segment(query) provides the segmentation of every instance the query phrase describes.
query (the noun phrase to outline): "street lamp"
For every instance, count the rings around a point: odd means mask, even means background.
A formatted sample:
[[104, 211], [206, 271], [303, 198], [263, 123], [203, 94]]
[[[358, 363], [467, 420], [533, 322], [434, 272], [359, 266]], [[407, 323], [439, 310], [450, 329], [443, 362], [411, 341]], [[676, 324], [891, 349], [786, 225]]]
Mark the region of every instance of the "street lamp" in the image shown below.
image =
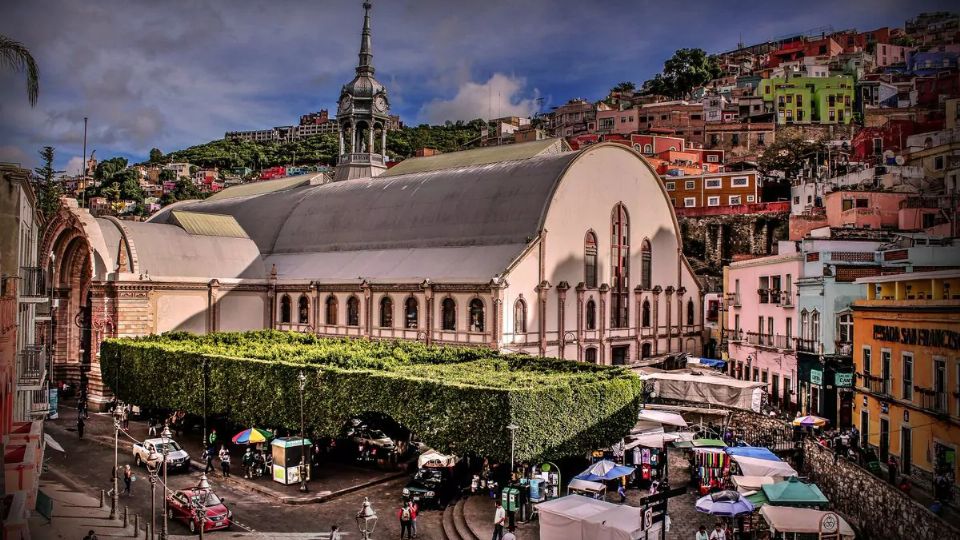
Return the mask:
[[115, 519], [119, 502], [118, 499], [118, 480], [117, 476], [118, 470], [118, 438], [121, 427], [121, 409], [119, 400], [113, 410], [115, 432], [114, 443], [114, 457], [112, 477], [113, 477], [111, 499], [111, 504], [110, 519]]
[[511, 476], [515, 469], [515, 432], [519, 427], [518, 425], [511, 423], [505, 427], [510, 431], [511, 443], [511, 465], [510, 470]]
[[301, 483], [299, 491], [305, 493], [308, 491], [307, 483], [306, 464], [307, 456], [305, 450], [305, 427], [304, 404], [304, 394], [306, 383], [306, 374], [301, 370], [298, 375], [300, 395], [301, 429], [300, 432], [301, 457], [300, 470], [300, 477]]
[[363, 540], [369, 540], [375, 528], [378, 518], [367, 497], [365, 496], [362, 507], [355, 517], [359, 531], [361, 532]]
[[162, 464], [163, 470], [164, 505], [163, 526], [160, 537], [160, 540], [167, 540], [168, 536], [168, 505], [166, 496], [167, 486], [167, 457], [169, 440], [173, 437], [168, 424], [165, 424], [163, 431], [161, 432], [162, 450], [162, 454], [163, 460]]
[[153, 540], [155, 533], [156, 535], [155, 496], [155, 486], [157, 482], [157, 475], [159, 468], [159, 464], [153, 462], [148, 458], [146, 462], [146, 467], [149, 474], [149, 478], [151, 486], [151, 513], [150, 536], [150, 540]]
[[194, 498], [196, 516], [199, 532], [199, 538], [202, 540], [204, 536], [206, 513], [206, 500], [211, 488], [205, 473], [203, 473], [196, 488], [197, 494]]

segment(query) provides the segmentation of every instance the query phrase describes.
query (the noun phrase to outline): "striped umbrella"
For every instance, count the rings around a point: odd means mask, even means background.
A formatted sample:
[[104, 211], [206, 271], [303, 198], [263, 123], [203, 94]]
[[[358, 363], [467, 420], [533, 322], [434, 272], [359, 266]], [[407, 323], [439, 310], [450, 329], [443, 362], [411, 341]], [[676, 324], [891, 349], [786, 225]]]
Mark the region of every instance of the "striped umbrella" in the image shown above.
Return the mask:
[[235, 435], [232, 439], [232, 443], [239, 444], [262, 443], [273, 438], [273, 434], [267, 430], [256, 428], [249, 428]]
[[793, 425], [798, 426], [802, 426], [821, 427], [825, 425], [829, 422], [827, 419], [821, 417], [810, 415], [806, 416], [800, 417], [793, 419]]

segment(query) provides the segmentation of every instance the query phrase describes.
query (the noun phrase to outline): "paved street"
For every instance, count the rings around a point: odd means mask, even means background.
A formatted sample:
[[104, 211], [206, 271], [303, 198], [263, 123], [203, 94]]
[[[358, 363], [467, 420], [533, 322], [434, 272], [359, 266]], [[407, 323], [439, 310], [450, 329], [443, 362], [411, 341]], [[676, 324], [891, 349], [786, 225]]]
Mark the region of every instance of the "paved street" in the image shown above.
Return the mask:
[[[332, 524], [339, 524], [344, 531], [355, 532], [354, 514], [360, 509], [364, 496], [369, 497], [374, 508], [382, 517], [376, 528], [388, 534], [399, 534], [399, 526], [395, 517], [400, 492], [407, 480], [401, 477], [320, 503], [300, 505], [283, 504], [278, 500], [254, 491], [237, 487], [243, 482], [225, 482], [218, 474], [207, 476], [216, 493], [225, 499], [236, 520], [235, 531], [262, 532], [293, 532], [314, 533], [327, 532]], [[48, 421], [47, 429], [66, 450], [65, 454], [50, 450], [47, 465], [53, 474], [61, 476], [96, 496], [99, 489], [108, 489], [110, 485], [110, 469], [113, 458], [113, 449], [91, 439], [91, 425], [104, 424], [108, 426], [109, 416], [92, 416], [84, 440], [78, 440], [73, 419], [68, 410], [59, 420]], [[139, 514], [146, 520], [150, 514], [150, 486], [145, 469], [135, 469], [137, 477], [129, 496], [120, 496], [120, 506], [129, 506], [131, 514]], [[440, 540], [440, 512], [423, 512], [418, 521], [420, 538]], [[193, 469], [189, 474], [172, 474], [168, 480], [171, 490], [196, 485], [200, 472]], [[135, 467], [129, 447], [119, 452], [119, 464]], [[172, 534], [187, 534], [187, 529], [183, 524], [170, 522], [169, 529]], [[157, 494], [158, 508], [163, 504], [158, 483]], [[157, 520], [161, 523], [162, 511], [157, 510]], [[323, 486], [312, 485], [313, 490]]]

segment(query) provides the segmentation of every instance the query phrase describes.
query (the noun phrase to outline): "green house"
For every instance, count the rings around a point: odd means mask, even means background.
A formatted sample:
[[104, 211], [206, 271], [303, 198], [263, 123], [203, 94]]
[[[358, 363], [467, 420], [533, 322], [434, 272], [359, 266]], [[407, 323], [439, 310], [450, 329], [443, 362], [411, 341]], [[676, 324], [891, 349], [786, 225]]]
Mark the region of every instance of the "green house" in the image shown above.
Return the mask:
[[777, 125], [832, 124], [848, 125], [853, 121], [854, 78], [847, 76], [816, 77], [788, 76], [761, 80], [756, 95], [762, 97], [768, 109], [776, 112]]

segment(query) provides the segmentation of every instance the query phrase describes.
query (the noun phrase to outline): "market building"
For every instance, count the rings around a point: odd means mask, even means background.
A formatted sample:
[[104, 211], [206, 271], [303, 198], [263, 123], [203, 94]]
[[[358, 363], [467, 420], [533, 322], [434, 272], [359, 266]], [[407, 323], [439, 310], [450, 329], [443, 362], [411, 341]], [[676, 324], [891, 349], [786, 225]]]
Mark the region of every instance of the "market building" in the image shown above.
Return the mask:
[[953, 486], [958, 484], [957, 452], [960, 447], [960, 309], [960, 269], [870, 277], [856, 280], [867, 288], [867, 298], [853, 303], [856, 423], [863, 443], [877, 449], [881, 463], [891, 454], [897, 457], [901, 474], [929, 485], [938, 476], [945, 476]]
[[682, 252], [680, 230], [670, 200], [654, 169], [633, 148], [616, 143], [597, 144], [574, 153], [559, 138], [410, 159], [386, 171], [381, 167], [386, 91], [373, 77], [368, 10], [357, 77], [344, 88], [340, 101], [341, 157], [332, 179], [323, 173], [230, 187], [203, 201], [187, 201], [168, 206], [146, 222], [121, 221], [111, 217], [95, 217], [68, 199], [47, 229], [40, 252], [53, 270], [54, 296], [58, 298], [53, 353], [56, 378], [74, 381], [89, 370], [92, 407], [107, 400], [99, 368], [98, 345], [105, 338], [183, 330], [197, 333], [272, 328], [334, 336], [417, 340], [425, 343], [474, 346], [607, 364], [630, 364], [646, 358], [680, 352], [701, 353], [703, 324], [702, 297], [699, 283]]

